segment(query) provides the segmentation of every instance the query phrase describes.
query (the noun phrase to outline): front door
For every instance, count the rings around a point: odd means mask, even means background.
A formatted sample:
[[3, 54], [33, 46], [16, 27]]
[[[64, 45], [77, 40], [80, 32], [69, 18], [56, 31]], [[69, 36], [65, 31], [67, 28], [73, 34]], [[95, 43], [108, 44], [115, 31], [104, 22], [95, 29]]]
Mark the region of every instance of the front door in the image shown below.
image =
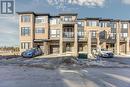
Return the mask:
[[59, 52], [59, 46], [57, 45], [52, 45], [51, 44], [50, 49], [51, 54], [58, 54]]

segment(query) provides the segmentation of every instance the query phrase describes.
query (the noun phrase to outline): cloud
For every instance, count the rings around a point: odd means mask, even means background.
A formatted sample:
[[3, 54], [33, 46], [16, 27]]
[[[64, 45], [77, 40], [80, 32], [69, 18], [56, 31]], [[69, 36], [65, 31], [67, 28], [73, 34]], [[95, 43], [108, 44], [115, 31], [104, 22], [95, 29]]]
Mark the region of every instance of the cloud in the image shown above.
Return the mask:
[[130, 5], [130, 0], [121, 0], [122, 2], [122, 3]]
[[50, 4], [48, 5], [57, 6], [62, 6], [60, 7], [64, 6], [63, 7], [67, 5], [77, 5], [82, 6], [95, 7], [99, 6], [100, 7], [104, 6], [105, 2], [105, 0], [48, 0], [46, 1]]
[[[19, 11], [17, 12], [22, 11], [39, 11], [37, 12], [42, 11], [44, 10], [42, 9], [46, 10], [44, 9], [49, 7], [49, 6], [46, 0], [23, 0], [19, 1], [21, 0], [16, 0], [16, 11]], [[25, 3], [26, 3], [26, 4], [25, 5]]]
[[0, 17], [0, 38], [1, 36], [0, 41], [0, 46], [6, 46], [4, 45], [8, 46], [18, 44], [19, 40], [17, 39], [19, 38], [18, 35], [19, 35], [18, 30], [19, 32], [18, 25], [18, 20], [17, 16], [12, 16], [14, 17]]

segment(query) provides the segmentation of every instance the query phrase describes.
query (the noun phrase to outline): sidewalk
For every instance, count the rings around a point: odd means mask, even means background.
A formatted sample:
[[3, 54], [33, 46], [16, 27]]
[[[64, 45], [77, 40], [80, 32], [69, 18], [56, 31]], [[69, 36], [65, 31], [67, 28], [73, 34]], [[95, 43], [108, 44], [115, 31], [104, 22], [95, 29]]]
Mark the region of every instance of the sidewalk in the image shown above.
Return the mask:
[[116, 57], [121, 57], [128, 58], [129, 57], [130, 59], [130, 55], [124, 55], [126, 54], [122, 55], [124, 54], [120, 55], [113, 55]]

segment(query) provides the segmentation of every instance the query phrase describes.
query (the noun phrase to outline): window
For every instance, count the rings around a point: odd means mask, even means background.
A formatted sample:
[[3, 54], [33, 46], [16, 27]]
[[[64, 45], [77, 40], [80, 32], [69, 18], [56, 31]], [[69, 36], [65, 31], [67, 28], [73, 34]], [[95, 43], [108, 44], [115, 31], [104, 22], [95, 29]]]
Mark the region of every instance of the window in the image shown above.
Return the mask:
[[21, 22], [30, 22], [30, 16], [28, 15], [25, 15], [21, 16]]
[[116, 29], [117, 25], [115, 22], [111, 22], [111, 33], [116, 33]]
[[66, 43], [66, 51], [72, 51], [71, 48], [71, 44], [70, 43]]
[[[128, 33], [128, 23], [122, 23], [121, 25], [122, 29], [121, 27], [121, 33]], [[123, 37], [125, 37], [127, 36], [123, 34]]]
[[111, 28], [111, 33], [116, 33], [116, 28]]
[[37, 16], [35, 20], [37, 24], [38, 23], [45, 23], [46, 21], [45, 22], [45, 17], [43, 16]]
[[45, 33], [45, 29], [43, 28], [39, 28], [41, 27], [35, 29], [35, 33]]
[[80, 52], [83, 51], [83, 44], [79, 44], [79, 48], [78, 49]]
[[66, 38], [74, 38], [74, 34], [73, 29], [72, 27], [66, 27], [68, 28], [64, 28], [63, 32], [64, 30], [63, 37]]
[[53, 25], [59, 24], [60, 23], [60, 19], [58, 18], [51, 18], [50, 20], [50, 24]]
[[121, 35], [120, 33], [121, 37], [126, 38], [128, 35], [128, 33], [121, 33]]
[[78, 24], [78, 27], [83, 27], [84, 26], [84, 22], [82, 21], [83, 22], [80, 21], [76, 24]]
[[117, 27], [116, 23], [112, 22], [111, 24], [111, 28], [116, 28]]
[[100, 27], [110, 27], [110, 23], [108, 22], [100, 22]]
[[64, 16], [64, 21], [72, 21], [72, 16]]
[[113, 39], [116, 39], [116, 33], [111, 33], [110, 37]]
[[30, 47], [30, 42], [22, 42], [21, 45], [21, 49], [29, 49]]
[[58, 29], [54, 29], [56, 30], [50, 30], [50, 37], [60, 37], [60, 30]]
[[84, 36], [84, 29], [78, 29], [78, 36], [79, 38], [83, 38]]
[[128, 28], [128, 24], [126, 23], [122, 23], [122, 27], [123, 29], [127, 29]]
[[88, 26], [93, 26], [91, 27], [98, 26], [98, 22], [96, 21], [88, 21], [87, 24], [88, 22]]
[[28, 27], [22, 27], [21, 30], [21, 35], [23, 36], [27, 36], [25, 35], [29, 36], [30, 34], [30, 28]]
[[91, 31], [91, 36], [92, 38], [96, 38], [96, 31]]

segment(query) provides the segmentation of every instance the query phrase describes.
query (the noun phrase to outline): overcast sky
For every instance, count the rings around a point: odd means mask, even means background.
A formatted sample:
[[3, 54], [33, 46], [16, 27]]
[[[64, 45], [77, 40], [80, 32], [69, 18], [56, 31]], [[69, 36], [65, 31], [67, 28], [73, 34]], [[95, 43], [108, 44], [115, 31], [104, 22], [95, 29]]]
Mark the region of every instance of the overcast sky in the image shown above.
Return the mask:
[[[15, 8], [16, 12], [27, 11], [32, 11], [40, 13], [49, 13], [53, 15], [55, 15], [62, 12], [76, 12], [80, 15], [78, 15], [79, 18], [88, 17], [97, 17], [110, 18], [121, 19], [125, 19], [129, 20], [130, 18], [130, 0], [15, 0]], [[15, 16], [11, 17], [0, 17], [0, 46], [12, 46], [19, 45], [19, 39], [18, 18], [16, 14]]]

